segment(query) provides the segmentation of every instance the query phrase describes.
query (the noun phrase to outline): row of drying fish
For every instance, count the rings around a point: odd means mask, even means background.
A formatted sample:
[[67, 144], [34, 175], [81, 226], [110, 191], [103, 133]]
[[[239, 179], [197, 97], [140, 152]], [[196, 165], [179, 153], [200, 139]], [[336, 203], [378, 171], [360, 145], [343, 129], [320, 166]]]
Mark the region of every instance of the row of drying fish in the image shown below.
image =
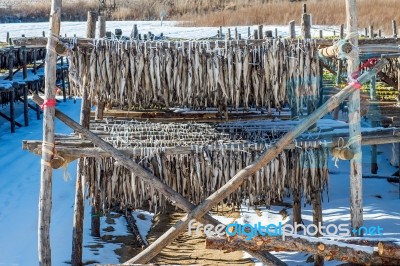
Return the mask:
[[194, 42], [182, 47], [177, 43], [173, 46], [164, 45], [150, 48], [145, 42], [136, 42], [129, 45], [121, 45], [114, 42], [99, 42], [91, 49], [78, 47], [70, 56], [70, 70], [71, 80], [75, 82], [75, 94], [82, 95], [84, 88], [89, 88], [89, 96], [93, 103], [104, 102], [117, 106], [127, 106], [131, 108], [149, 108], [183, 106], [193, 108], [220, 107], [218, 108], [236, 107], [280, 108], [287, 103], [299, 110], [302, 102], [318, 101], [321, 72], [316, 46], [311, 41], [293, 41], [283, 40], [268, 40], [258, 44], [236, 45], [228, 44], [222, 47], [211, 47], [211, 43]]
[[[254, 151], [232, 151], [228, 149], [210, 150], [204, 149], [201, 151], [193, 152], [189, 155], [167, 155], [162, 152], [154, 153], [150, 156], [134, 157], [135, 161], [144, 167], [173, 189], [195, 204], [198, 204], [226, 183], [240, 170], [254, 161], [259, 154]], [[321, 193], [327, 188], [329, 175], [328, 170], [328, 151], [325, 147], [315, 149], [297, 149], [283, 152], [250, 178], [236, 191], [224, 200], [225, 203], [238, 205], [245, 200], [251, 205], [268, 205], [272, 202], [277, 201], [295, 191], [303, 195], [305, 202], [310, 202], [312, 193]], [[98, 200], [105, 210], [114, 206], [128, 206], [134, 208], [149, 208], [156, 211], [166, 206], [167, 200], [150, 185], [144, 182], [125, 168], [115, 163], [113, 158], [85, 158], [83, 173], [86, 177], [86, 182], [88, 186], [89, 196], [93, 201]]]
[[[23, 53], [21, 48], [16, 49], [14, 48], [10, 54], [8, 49], [5, 49], [0, 52], [0, 68], [3, 69], [9, 69], [9, 66], [11, 61], [9, 60], [12, 60], [13, 64], [13, 68], [22, 67], [23, 65]], [[44, 48], [35, 48], [35, 52], [36, 54], [34, 56], [34, 50], [32, 49], [26, 49], [27, 59], [27, 64], [33, 64], [34, 60], [44, 60], [46, 55], [46, 49]]]

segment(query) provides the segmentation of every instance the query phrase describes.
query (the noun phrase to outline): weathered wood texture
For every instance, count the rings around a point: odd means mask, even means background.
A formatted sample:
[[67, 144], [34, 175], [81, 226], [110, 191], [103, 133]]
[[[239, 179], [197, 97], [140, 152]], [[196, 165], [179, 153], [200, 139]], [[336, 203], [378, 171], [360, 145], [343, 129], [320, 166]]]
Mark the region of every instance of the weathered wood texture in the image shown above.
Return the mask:
[[[42, 148], [41, 173], [40, 183], [39, 206], [38, 239], [38, 245], [39, 265], [51, 265], [50, 225], [52, 202], [52, 168], [50, 164], [53, 154], [54, 132], [54, 123], [55, 107], [50, 104], [46, 104], [43, 113], [43, 143], [45, 143]], [[56, 70], [57, 55], [54, 49], [60, 32], [60, 23], [62, 0], [52, 0], [50, 15], [50, 27], [47, 45], [47, 51], [45, 63], [45, 101], [55, 101]]]
[[235, 236], [224, 238], [210, 237], [206, 239], [206, 247], [212, 249], [220, 249], [230, 251], [246, 248], [252, 250], [285, 251], [292, 251], [316, 254], [323, 257], [327, 260], [335, 260], [367, 265], [397, 265], [400, 261], [398, 258], [387, 258], [379, 256], [377, 252], [374, 252], [373, 247], [367, 247], [364, 245], [359, 245], [334, 241], [323, 240], [323, 242], [311, 237], [306, 238], [286, 236], [284, 241], [281, 237], [264, 237], [258, 236], [249, 241], [241, 237]]
[[[349, 85], [342, 90], [326, 102], [306, 118], [301, 123], [286, 134], [276, 143], [264, 153], [254, 162], [236, 174], [230, 181], [220, 188], [210, 196], [176, 224], [175, 226], [171, 228], [162, 236], [153, 243], [146, 249], [132, 259], [126, 262], [126, 266], [130, 263], [145, 263], [149, 261], [155, 256], [181, 233], [186, 229], [190, 220], [199, 218], [206, 214], [213, 206], [235, 191], [249, 176], [253, 174], [266, 164], [270, 162], [275, 156], [283, 151], [284, 147], [291, 143], [295, 138], [303, 132], [311, 125], [318, 121], [324, 115], [332, 110], [348, 97], [350, 95], [356, 91], [357, 89]], [[386, 65], [387, 61], [383, 58], [374, 68], [360, 76], [357, 81], [362, 84], [366, 82]]]
[[[358, 229], [363, 223], [362, 191], [362, 168], [361, 135], [360, 129], [361, 127], [360, 121], [361, 117], [360, 112], [360, 90], [357, 90], [349, 96], [349, 102], [348, 106], [349, 114], [349, 135], [351, 142], [350, 148], [354, 155], [353, 159], [350, 162], [350, 208], [352, 228]], [[356, 0], [346, 0], [347, 32], [349, 41], [354, 47], [358, 48], [358, 25]], [[358, 72], [359, 64], [359, 57], [358, 50], [354, 49], [354, 55], [347, 60], [348, 68], [348, 75], [354, 79], [353, 74]]]

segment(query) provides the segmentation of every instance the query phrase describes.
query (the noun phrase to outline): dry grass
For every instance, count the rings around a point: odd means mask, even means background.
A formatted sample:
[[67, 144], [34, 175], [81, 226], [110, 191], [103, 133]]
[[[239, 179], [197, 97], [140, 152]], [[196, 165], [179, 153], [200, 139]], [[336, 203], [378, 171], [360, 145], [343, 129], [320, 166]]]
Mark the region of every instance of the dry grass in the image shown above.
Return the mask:
[[[291, 2], [287, 0], [116, 0], [117, 8], [113, 15], [114, 20], [159, 20], [161, 13], [168, 14], [168, 19], [185, 21], [184, 25], [201, 26], [224, 26], [266, 24], [285, 24], [294, 19], [299, 26], [303, 2]], [[372, 25], [376, 30], [381, 29], [387, 34], [391, 34], [391, 21], [394, 19], [400, 22], [400, 0], [358, 0], [359, 27], [363, 28]], [[313, 24], [330, 25], [337, 25], [345, 23], [345, 0], [307, 0], [308, 11], [313, 17]], [[34, 0], [28, 1], [0, 0], [0, 7], [3, 3], [11, 8], [5, 9], [0, 9], [0, 16], [15, 14], [21, 17], [35, 18], [37, 17], [48, 18], [50, 0]], [[85, 20], [87, 10], [98, 10], [98, 0], [72, 0], [63, 2], [63, 20]]]
[[[183, 21], [191, 21], [184, 24], [195, 26], [224, 26], [241, 25], [264, 24], [278, 24], [285, 25], [291, 20], [295, 20], [299, 26], [301, 17], [303, 2], [276, 1], [263, 4], [242, 5], [205, 15], [192, 15], [194, 14], [183, 15], [180, 19]], [[357, 0], [358, 10], [359, 28], [369, 27], [371, 24], [376, 30], [381, 29], [387, 34], [391, 34], [391, 24], [393, 19], [400, 21], [400, 1], [396, 0]], [[346, 17], [345, 12], [345, 0], [309, 0], [307, 3], [307, 12], [312, 14], [313, 24], [328, 25], [336, 25], [345, 24]]]

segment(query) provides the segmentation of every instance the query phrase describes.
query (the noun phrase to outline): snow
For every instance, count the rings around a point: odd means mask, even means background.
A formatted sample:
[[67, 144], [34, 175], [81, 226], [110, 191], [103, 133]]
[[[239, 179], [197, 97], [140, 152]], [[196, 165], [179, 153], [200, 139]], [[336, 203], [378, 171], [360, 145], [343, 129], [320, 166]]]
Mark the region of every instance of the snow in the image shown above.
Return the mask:
[[[113, 32], [117, 28], [121, 29], [124, 36], [130, 36], [134, 24], [138, 25], [139, 34], [147, 34], [149, 31], [158, 36], [162, 33], [165, 37], [175, 38], [198, 39], [216, 37], [219, 27], [185, 27], [179, 26], [179, 23], [172, 21], [164, 21], [162, 25], [160, 21], [106, 21], [106, 30]], [[49, 27], [49, 22], [42, 22], [40, 23], [13, 23], [1, 24], [0, 31], [0, 39], [5, 40], [7, 32], [10, 32], [10, 38], [21, 37], [23, 33], [27, 37], [33, 37], [42, 36], [42, 31], [48, 31]], [[86, 22], [73, 22], [63, 21], [61, 24], [61, 28], [60, 35], [65, 36], [72, 37], [76, 34], [76, 37], [85, 37], [86, 31]], [[311, 31], [312, 36], [319, 36], [319, 31], [321, 28], [324, 32], [324, 36], [332, 36], [335, 29], [338, 33], [338, 27], [314, 26]], [[263, 27], [265, 31], [270, 30], [274, 32], [276, 27], [278, 30], [278, 35], [284, 37], [288, 36], [288, 26], [271, 25], [267, 25]], [[248, 35], [248, 26], [238, 26], [237, 28], [243, 39], [246, 39]], [[254, 29], [258, 29], [258, 25], [252, 25], [249, 32], [253, 33]], [[301, 32], [300, 26], [296, 26], [296, 34], [300, 36]], [[233, 29], [235, 27], [223, 27], [222, 32], [226, 33], [229, 28]]]

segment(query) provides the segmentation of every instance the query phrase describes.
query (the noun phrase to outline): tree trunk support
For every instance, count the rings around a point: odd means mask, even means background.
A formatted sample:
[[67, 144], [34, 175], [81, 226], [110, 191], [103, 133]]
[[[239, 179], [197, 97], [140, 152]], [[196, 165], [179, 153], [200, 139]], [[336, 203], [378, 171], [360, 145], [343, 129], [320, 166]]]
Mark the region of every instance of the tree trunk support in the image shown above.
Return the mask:
[[43, 120], [43, 138], [41, 168], [40, 188], [39, 199], [38, 243], [38, 247], [39, 265], [44, 266], [51, 265], [50, 225], [52, 201], [52, 168], [50, 163], [53, 156], [54, 140], [54, 122], [55, 108], [54, 104], [55, 98], [56, 74], [57, 55], [55, 49], [60, 31], [60, 24], [62, 0], [52, 0], [50, 15], [50, 29], [47, 44], [47, 52], [45, 62], [45, 96], [46, 104], [44, 105]]

